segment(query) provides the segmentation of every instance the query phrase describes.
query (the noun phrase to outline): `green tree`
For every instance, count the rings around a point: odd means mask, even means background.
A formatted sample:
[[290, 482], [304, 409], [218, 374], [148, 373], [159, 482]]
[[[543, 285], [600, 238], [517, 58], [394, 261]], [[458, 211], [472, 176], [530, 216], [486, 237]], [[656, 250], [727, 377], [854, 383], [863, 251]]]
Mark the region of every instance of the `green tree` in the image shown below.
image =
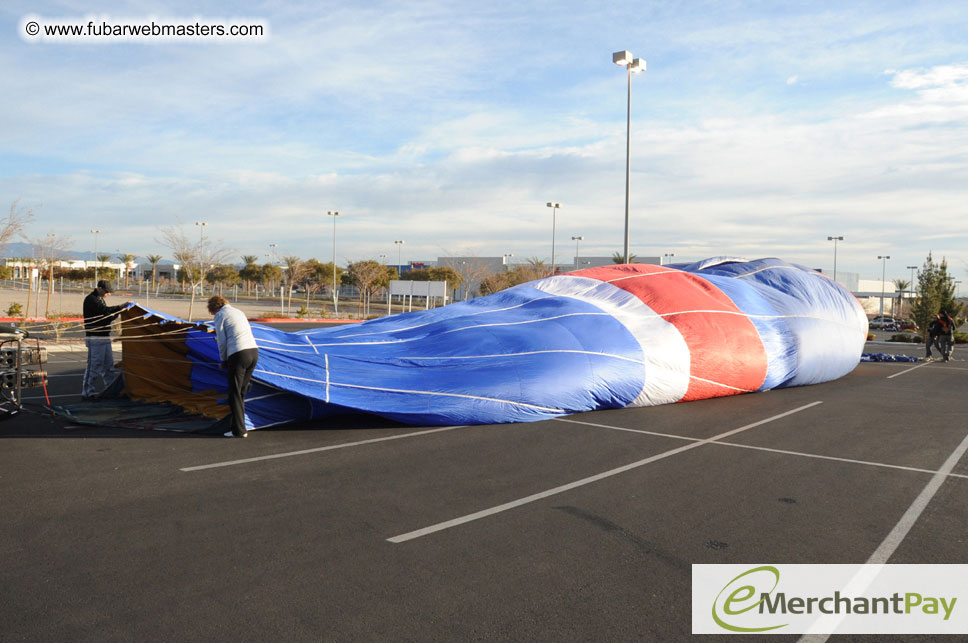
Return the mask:
[[954, 280], [948, 272], [947, 260], [942, 259], [940, 263], [935, 263], [931, 253], [929, 253], [918, 276], [918, 283], [917, 296], [912, 307], [912, 316], [919, 329], [924, 332], [936, 314], [942, 310], [946, 311], [954, 317], [961, 315], [963, 306], [954, 298], [955, 290]]
[[[613, 264], [625, 264], [624, 253], [622, 252], [615, 252], [612, 257]], [[638, 256], [630, 253], [629, 258], [629, 263], [635, 263]]]
[[276, 283], [281, 281], [283, 273], [280, 267], [270, 263], [266, 263], [261, 268], [260, 282], [268, 289], [273, 289]]
[[176, 277], [178, 281], [184, 283], [197, 284], [202, 280], [203, 276], [201, 270], [198, 266], [188, 265], [184, 265], [178, 269]]
[[347, 273], [350, 277], [354, 286], [356, 286], [360, 294], [360, 307], [364, 310], [363, 314], [368, 314], [370, 298], [386, 281], [388, 285], [388, 272], [386, 266], [374, 260], [365, 260], [351, 263], [347, 266]]
[[258, 257], [254, 255], [245, 255], [241, 257], [243, 265], [239, 272], [240, 279], [244, 282], [246, 290], [246, 295], [251, 294], [251, 287], [253, 283], [258, 283], [261, 278], [261, 269], [257, 264]]
[[98, 263], [96, 270], [96, 278], [99, 279], [113, 280], [115, 275], [113, 269], [104, 266], [105, 263], [109, 262], [111, 258], [111, 254], [99, 254], [96, 258]]
[[205, 274], [205, 280], [214, 286], [218, 285], [220, 294], [222, 293], [225, 286], [231, 286], [239, 282], [240, 278], [238, 269], [231, 265], [225, 264], [214, 267]]

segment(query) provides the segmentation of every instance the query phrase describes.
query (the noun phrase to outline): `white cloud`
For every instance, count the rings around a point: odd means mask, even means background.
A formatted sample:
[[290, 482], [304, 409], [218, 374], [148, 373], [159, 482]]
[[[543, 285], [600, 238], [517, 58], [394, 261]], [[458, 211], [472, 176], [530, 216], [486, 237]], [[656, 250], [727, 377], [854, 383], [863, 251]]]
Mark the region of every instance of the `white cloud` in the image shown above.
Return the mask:
[[[867, 266], [871, 254], [906, 252], [918, 264], [928, 249], [953, 256], [964, 243], [963, 205], [968, 195], [968, 167], [960, 152], [968, 143], [968, 67], [963, 44], [917, 38], [923, 25], [956, 23], [949, 15], [906, 9], [897, 14], [841, 8], [756, 17], [729, 4], [707, 16], [687, 6], [653, 8], [652, 20], [604, 29], [624, 8], [613, 6], [605, 19], [578, 5], [542, 21], [534, 8], [505, 9], [444, 3], [328, 7], [268, 3], [263, 5], [274, 36], [264, 46], [135, 48], [0, 45], [0, 66], [15, 71], [0, 82], [5, 95], [18, 97], [0, 106], [5, 137], [0, 144], [0, 194], [45, 202], [44, 217], [56, 217], [82, 248], [94, 224], [136, 252], [156, 252], [157, 226], [205, 219], [212, 234], [244, 253], [263, 253], [269, 242], [303, 256], [329, 257], [332, 229], [325, 210], [339, 209], [339, 260], [394, 254], [393, 239], [407, 238], [404, 257], [429, 259], [448, 253], [550, 257], [549, 199], [565, 203], [558, 219], [559, 241], [583, 234], [582, 253], [611, 255], [622, 238], [625, 166], [625, 80], [607, 60], [613, 38], [649, 59], [649, 69], [633, 85], [632, 202], [633, 251], [642, 256], [674, 251], [680, 259], [715, 254], [773, 255], [819, 267], [828, 261], [827, 234], [848, 236], [840, 251], [841, 270]], [[931, 42], [917, 62], [905, 41]], [[939, 228], [951, 231], [947, 245], [929, 237]], [[535, 24], [545, 25], [544, 37], [534, 38]]]

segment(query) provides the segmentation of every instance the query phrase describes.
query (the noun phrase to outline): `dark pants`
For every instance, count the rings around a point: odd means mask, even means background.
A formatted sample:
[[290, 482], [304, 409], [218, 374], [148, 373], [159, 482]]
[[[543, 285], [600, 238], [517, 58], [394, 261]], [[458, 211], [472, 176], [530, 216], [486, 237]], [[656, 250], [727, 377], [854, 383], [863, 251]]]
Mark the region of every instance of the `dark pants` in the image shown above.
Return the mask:
[[248, 392], [252, 375], [258, 360], [258, 349], [253, 348], [239, 351], [230, 355], [227, 362], [228, 378], [228, 397], [232, 420], [232, 433], [239, 436], [246, 434], [244, 410], [244, 396]]
[[926, 353], [925, 357], [928, 358], [932, 357], [931, 350], [933, 344], [940, 351], [942, 351], [942, 347], [938, 341], [938, 336], [934, 335], [929, 335], [926, 344]]

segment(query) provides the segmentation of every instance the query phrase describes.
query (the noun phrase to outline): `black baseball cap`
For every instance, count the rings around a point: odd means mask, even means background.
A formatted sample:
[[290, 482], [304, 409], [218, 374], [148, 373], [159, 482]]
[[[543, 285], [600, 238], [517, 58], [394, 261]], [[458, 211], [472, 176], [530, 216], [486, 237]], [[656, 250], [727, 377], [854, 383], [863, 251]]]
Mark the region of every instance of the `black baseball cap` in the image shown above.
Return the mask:
[[99, 280], [97, 283], [97, 288], [101, 289], [108, 293], [112, 292], [111, 283], [105, 280]]

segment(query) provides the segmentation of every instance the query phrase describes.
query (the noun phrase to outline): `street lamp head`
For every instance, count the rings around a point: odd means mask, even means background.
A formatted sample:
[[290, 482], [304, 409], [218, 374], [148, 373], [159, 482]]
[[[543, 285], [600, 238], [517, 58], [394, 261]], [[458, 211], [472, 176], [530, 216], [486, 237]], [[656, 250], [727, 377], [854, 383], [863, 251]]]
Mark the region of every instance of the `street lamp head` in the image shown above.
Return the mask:
[[560, 203], [556, 202], [547, 202], [546, 205], [547, 207], [556, 208], [560, 208], [562, 207]]
[[880, 255], [876, 258], [880, 259], [884, 259], [884, 260], [892, 258], [889, 255], [881, 256]]
[[572, 236], [571, 239], [574, 240], [579, 241], [584, 240], [584, 237], [582, 236]]
[[637, 73], [646, 71], [646, 67], [647, 65], [646, 61], [640, 58], [635, 58], [632, 62], [629, 67], [631, 73]]
[[343, 214], [339, 211], [329, 211], [328, 210], [327, 215], [336, 216], [340, 216]]
[[633, 63], [633, 57], [632, 53], [626, 50], [621, 51], [615, 52], [613, 54], [613, 63], [618, 65], [623, 66]]
[[842, 236], [829, 236], [828, 235], [827, 240], [836, 240], [841, 241], [839, 240], [844, 240], [844, 237]]

